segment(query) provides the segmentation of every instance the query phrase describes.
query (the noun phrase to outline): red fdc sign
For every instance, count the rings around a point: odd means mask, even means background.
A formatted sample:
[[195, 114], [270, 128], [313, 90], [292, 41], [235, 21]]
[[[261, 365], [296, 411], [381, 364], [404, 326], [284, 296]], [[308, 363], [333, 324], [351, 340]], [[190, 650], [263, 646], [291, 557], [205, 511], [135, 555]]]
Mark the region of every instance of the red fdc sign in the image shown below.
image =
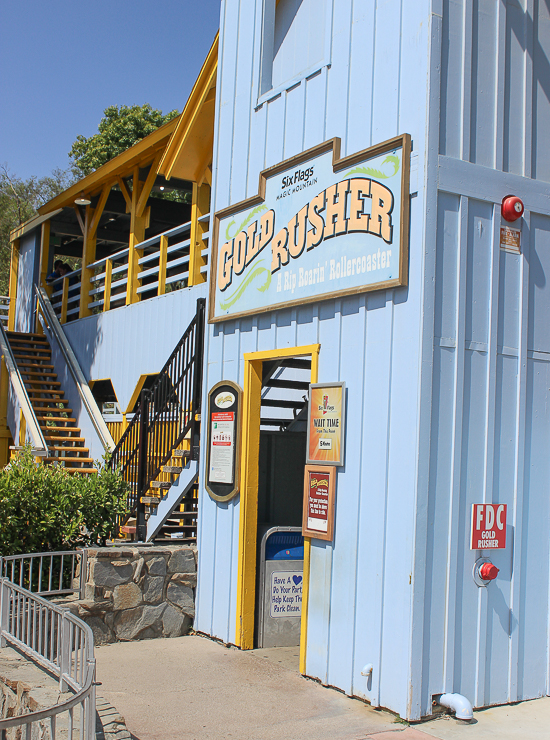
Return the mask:
[[472, 511], [471, 540], [471, 550], [502, 549], [506, 547], [506, 529], [507, 505], [503, 504], [472, 504]]

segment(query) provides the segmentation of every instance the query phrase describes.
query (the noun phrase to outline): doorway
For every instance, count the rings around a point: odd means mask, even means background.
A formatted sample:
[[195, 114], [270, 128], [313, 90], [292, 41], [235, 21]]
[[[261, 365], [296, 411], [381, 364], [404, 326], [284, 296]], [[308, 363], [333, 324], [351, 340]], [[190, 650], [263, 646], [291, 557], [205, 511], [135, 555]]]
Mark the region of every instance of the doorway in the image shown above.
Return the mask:
[[[236, 644], [243, 649], [253, 649], [258, 640], [259, 567], [261, 538], [272, 527], [292, 527], [301, 528], [303, 477], [305, 461], [305, 442], [307, 411], [307, 390], [310, 382], [317, 382], [319, 344], [246, 354], [243, 402], [239, 550]], [[302, 597], [299, 641], [300, 647], [300, 671], [305, 672], [305, 652], [307, 621], [307, 602], [309, 586], [309, 563], [310, 541], [304, 540]]]

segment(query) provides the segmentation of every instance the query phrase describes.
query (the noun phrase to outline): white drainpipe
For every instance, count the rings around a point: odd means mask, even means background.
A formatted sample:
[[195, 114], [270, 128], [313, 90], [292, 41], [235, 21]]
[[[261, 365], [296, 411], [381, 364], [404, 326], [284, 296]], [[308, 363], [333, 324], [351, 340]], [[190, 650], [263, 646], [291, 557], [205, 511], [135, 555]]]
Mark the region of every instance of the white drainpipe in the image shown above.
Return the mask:
[[473, 711], [472, 706], [468, 699], [461, 695], [456, 693], [447, 693], [441, 695], [437, 701], [441, 705], [454, 711], [457, 719], [466, 720], [473, 720]]

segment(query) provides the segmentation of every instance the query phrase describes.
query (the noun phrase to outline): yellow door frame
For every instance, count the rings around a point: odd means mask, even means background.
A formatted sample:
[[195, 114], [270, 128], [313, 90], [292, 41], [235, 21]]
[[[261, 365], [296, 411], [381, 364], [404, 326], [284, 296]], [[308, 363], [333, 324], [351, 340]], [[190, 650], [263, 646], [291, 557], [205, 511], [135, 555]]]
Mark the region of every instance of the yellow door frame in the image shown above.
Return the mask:
[[[238, 570], [237, 593], [236, 645], [243, 649], [253, 649], [255, 609], [258, 488], [258, 466], [260, 431], [260, 414], [262, 379], [262, 365], [264, 361], [284, 359], [291, 357], [311, 356], [311, 383], [318, 383], [318, 366], [320, 343], [244, 354], [244, 377], [242, 427], [241, 478]], [[304, 538], [304, 563], [300, 650], [300, 672], [305, 674], [305, 663], [307, 632], [307, 617], [309, 586], [310, 538]]]

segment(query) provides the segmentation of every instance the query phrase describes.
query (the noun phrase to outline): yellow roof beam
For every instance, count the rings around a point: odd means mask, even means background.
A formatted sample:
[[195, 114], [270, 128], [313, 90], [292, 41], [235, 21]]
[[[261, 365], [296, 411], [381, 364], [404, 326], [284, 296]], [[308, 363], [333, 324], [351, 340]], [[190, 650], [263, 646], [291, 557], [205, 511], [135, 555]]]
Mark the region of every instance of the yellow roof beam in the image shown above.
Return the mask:
[[92, 220], [89, 228], [88, 239], [92, 239], [95, 237], [99, 223], [112, 187], [113, 182], [103, 185], [103, 187], [100, 198], [94, 212]]
[[136, 211], [136, 216], [139, 218], [143, 216], [144, 212], [150, 193], [155, 181], [157, 174], [159, 163], [163, 153], [158, 153], [152, 164], [138, 201]]

